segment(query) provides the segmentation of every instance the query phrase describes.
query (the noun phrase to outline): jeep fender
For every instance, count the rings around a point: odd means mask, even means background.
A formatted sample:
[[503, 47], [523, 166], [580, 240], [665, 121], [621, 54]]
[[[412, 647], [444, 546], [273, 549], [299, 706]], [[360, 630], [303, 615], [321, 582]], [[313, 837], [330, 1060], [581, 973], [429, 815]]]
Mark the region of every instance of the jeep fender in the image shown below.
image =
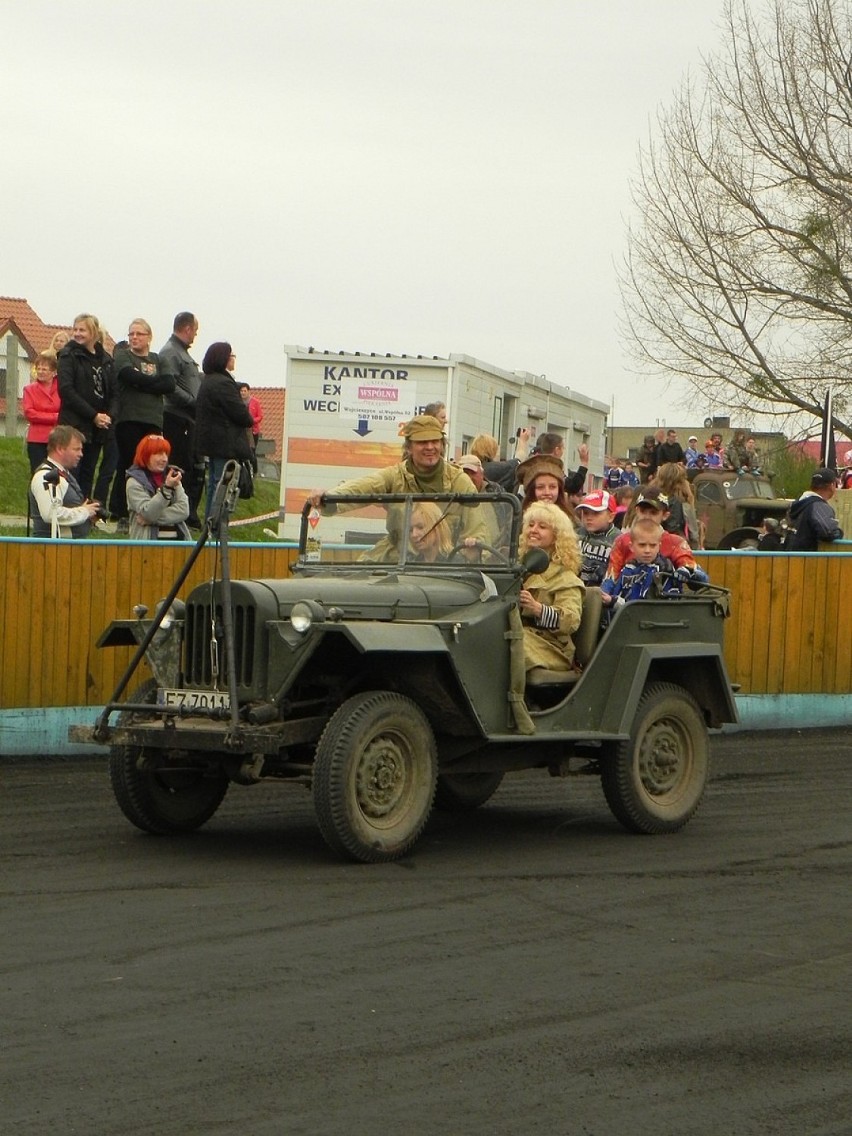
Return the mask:
[[721, 652], [717, 646], [704, 643], [690, 644], [685, 654], [683, 644], [628, 646], [621, 654], [610, 684], [606, 705], [598, 726], [602, 733], [627, 738], [642, 693], [649, 682], [664, 681], [679, 685], [692, 694], [701, 708], [708, 726], [714, 729], [739, 720], [732, 689]]
[[[162, 626], [155, 634], [145, 653], [145, 658], [159, 686], [166, 687], [179, 686], [182, 625], [181, 621], [175, 621], [168, 627]], [[117, 647], [137, 647], [142, 643], [153, 622], [151, 619], [113, 620], [96, 642], [96, 648]]]

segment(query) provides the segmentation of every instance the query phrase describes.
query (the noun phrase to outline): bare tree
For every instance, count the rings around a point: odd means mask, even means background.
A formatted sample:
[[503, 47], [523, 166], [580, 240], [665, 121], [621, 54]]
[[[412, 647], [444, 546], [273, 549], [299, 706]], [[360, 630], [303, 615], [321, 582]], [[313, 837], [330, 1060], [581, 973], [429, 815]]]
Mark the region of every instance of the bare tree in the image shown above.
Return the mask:
[[724, 10], [725, 46], [704, 62], [700, 79], [687, 79], [669, 107], [660, 113], [649, 143], [641, 151], [631, 193], [640, 219], [631, 229], [621, 280], [625, 334], [637, 358], [663, 373], [685, 377], [707, 405], [786, 417], [799, 410], [820, 416], [826, 387], [834, 387], [834, 426], [850, 438], [852, 359], [852, 15], [849, 0], [774, 0], [763, 18], [752, 15], [748, 0], [727, 0]]

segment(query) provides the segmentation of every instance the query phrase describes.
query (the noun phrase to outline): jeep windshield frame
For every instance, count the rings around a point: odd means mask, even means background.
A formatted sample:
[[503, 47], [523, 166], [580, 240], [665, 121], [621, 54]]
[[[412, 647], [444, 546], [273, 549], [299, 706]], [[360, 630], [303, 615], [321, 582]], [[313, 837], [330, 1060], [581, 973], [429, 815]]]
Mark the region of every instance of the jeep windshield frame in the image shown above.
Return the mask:
[[[335, 494], [325, 493], [318, 509], [306, 501], [301, 514], [298, 554], [294, 570], [351, 570], [402, 569], [451, 574], [465, 567], [491, 571], [519, 570], [518, 551], [522, 512], [520, 498], [510, 493]], [[402, 539], [402, 534], [419, 534], [423, 551], [419, 552], [409, 539]]]
[[776, 499], [776, 495], [769, 481], [755, 476], [742, 475], [733, 476], [730, 480], [723, 482], [728, 500], [737, 500], [745, 498], [758, 498], [770, 501]]

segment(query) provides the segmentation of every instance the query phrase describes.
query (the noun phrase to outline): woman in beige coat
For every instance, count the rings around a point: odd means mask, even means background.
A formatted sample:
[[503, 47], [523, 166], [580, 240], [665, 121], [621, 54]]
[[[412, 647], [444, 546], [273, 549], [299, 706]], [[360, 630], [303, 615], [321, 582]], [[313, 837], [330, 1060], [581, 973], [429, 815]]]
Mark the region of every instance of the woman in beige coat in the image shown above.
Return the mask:
[[530, 505], [524, 513], [520, 545], [521, 557], [531, 548], [540, 548], [548, 554], [550, 562], [544, 573], [528, 576], [521, 591], [519, 600], [524, 629], [524, 653], [527, 672], [537, 667], [561, 670], [572, 667], [574, 652], [572, 635], [580, 625], [585, 589], [578, 575], [582, 557], [571, 520], [557, 505], [538, 502]]

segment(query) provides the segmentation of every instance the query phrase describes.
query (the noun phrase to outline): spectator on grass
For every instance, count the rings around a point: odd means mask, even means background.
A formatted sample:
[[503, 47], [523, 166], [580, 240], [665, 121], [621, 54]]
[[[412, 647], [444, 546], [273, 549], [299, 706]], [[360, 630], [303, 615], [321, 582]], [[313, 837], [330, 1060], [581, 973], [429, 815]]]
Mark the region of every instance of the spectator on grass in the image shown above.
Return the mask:
[[32, 367], [33, 381], [24, 387], [22, 401], [23, 413], [28, 423], [26, 441], [31, 474], [47, 457], [47, 444], [50, 431], [57, 425], [60, 408], [56, 354], [48, 348], [37, 355]]
[[[73, 324], [72, 340], [58, 353], [58, 381], [60, 400], [59, 424], [73, 426], [84, 435], [84, 451], [78, 467], [79, 484], [85, 498], [91, 493], [99, 457], [107, 447], [111, 428], [118, 410], [118, 395], [114, 376], [113, 361], [103, 346], [103, 337], [99, 322], [95, 316], [85, 313], [76, 317]], [[109, 472], [110, 480], [115, 466]]]
[[201, 380], [198, 367], [188, 350], [196, 339], [199, 323], [193, 312], [183, 311], [174, 316], [172, 335], [159, 352], [159, 361], [162, 374], [174, 378], [174, 390], [165, 396], [163, 423], [163, 433], [171, 445], [171, 459], [184, 470], [183, 484], [190, 502], [190, 515], [187, 520], [188, 527], [199, 527], [198, 506], [203, 487], [203, 464], [196, 453], [196, 402]]
[[785, 550], [786, 534], [780, 520], [774, 517], [765, 517], [761, 525], [758, 540], [758, 551], [776, 552]]
[[250, 386], [247, 382], [239, 381], [238, 386], [239, 392], [251, 415], [253, 424], [249, 433], [249, 440], [252, 452], [251, 463], [254, 474], [257, 475], [258, 468], [256, 452], [260, 434], [260, 426], [264, 416], [263, 408], [257, 397], [252, 396]]
[[626, 483], [624, 479], [624, 473], [621, 462], [616, 459], [610, 458], [608, 462], [605, 459], [604, 478], [604, 484], [607, 490], [614, 493], [617, 488]]
[[147, 435], [140, 440], [134, 453], [133, 461], [126, 471], [126, 500], [130, 515], [129, 535], [131, 539], [146, 540], [190, 540], [190, 534], [185, 522], [189, 514], [189, 501], [182, 484], [182, 470], [169, 464], [170, 444], [164, 436], [155, 433]]
[[82, 432], [66, 424], [54, 426], [48, 437], [46, 460], [37, 467], [31, 479], [28, 497], [32, 535], [37, 537], [82, 538], [88, 536], [93, 521], [101, 508], [98, 502], [89, 500], [83, 492], [74, 472], [83, 458], [85, 437]]
[[235, 358], [228, 342], [215, 342], [207, 349], [202, 364], [203, 378], [200, 384], [196, 404], [197, 453], [208, 458], [209, 463], [205, 519], [211, 511], [215, 489], [229, 460], [250, 461], [251, 453], [247, 432], [253, 425], [252, 417], [228, 368]]
[[164, 397], [174, 391], [175, 379], [161, 372], [158, 355], [151, 351], [152, 331], [150, 324], [142, 318], [136, 318], [129, 324], [127, 345], [116, 345], [114, 367], [118, 393], [118, 409], [115, 421], [115, 436], [118, 452], [118, 461], [109, 502], [109, 512], [119, 523], [118, 531], [128, 531], [128, 506], [126, 498], [126, 472], [134, 462], [138, 447], [143, 438], [151, 435], [162, 436], [164, 416]]

